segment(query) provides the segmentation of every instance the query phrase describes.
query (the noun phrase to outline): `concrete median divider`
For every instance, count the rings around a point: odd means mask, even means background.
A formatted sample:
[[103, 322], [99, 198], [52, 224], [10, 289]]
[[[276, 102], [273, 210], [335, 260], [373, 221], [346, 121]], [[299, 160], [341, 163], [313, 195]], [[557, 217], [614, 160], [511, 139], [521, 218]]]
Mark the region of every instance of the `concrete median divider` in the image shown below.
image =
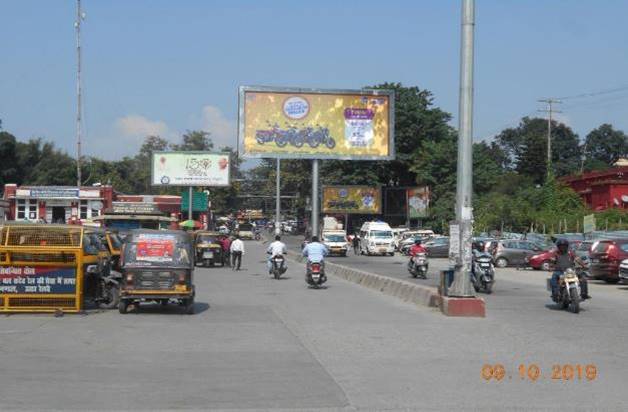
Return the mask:
[[[325, 262], [325, 270], [328, 275], [333, 275], [346, 280], [397, 298], [405, 302], [412, 303], [416, 305], [432, 307], [439, 307], [441, 300], [436, 288], [412, 283], [404, 280], [364, 271], [335, 263]], [[305, 260], [300, 254], [290, 251], [287, 256], [296, 261], [301, 263]]]

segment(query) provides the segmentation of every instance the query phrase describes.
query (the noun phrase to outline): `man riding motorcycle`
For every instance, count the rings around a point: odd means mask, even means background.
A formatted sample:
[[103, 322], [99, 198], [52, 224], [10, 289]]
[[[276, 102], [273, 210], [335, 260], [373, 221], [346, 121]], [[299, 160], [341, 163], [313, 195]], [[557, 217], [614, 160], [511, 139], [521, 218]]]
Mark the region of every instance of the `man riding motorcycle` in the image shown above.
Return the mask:
[[[408, 262], [408, 270], [413, 277], [419, 276], [425, 279], [427, 275], [428, 265], [426, 257], [426, 249], [422, 245], [421, 239], [417, 237], [414, 241], [413, 245], [408, 252], [410, 259]], [[419, 255], [423, 255], [422, 259], [416, 257]]]
[[269, 255], [267, 262], [268, 269], [270, 274], [272, 274], [273, 268], [273, 257], [280, 255], [284, 255], [288, 252], [286, 246], [281, 240], [281, 238], [278, 234], [275, 238], [275, 241], [270, 244], [267, 250], [267, 252]]
[[328, 255], [329, 252], [327, 248], [324, 244], [320, 243], [317, 236], [313, 236], [310, 242], [306, 244], [302, 251], [302, 255], [307, 258], [307, 262], [306, 281], [308, 281], [308, 277], [309, 270], [311, 263], [319, 263], [324, 272], [324, 257]]
[[[558, 239], [556, 243], [557, 249], [556, 256], [553, 260], [554, 271], [552, 275], [550, 283], [551, 285], [553, 299], [558, 297], [559, 291], [559, 287], [558, 282], [561, 275], [568, 269], [574, 269], [576, 263], [585, 267], [585, 263], [571, 251], [569, 249], [569, 242], [565, 239]], [[580, 282], [581, 292], [581, 296], [582, 300], [591, 298], [588, 294], [588, 283], [585, 277], [580, 273], [577, 274]]]
[[414, 245], [410, 248], [409, 253], [410, 256], [413, 257], [417, 254], [422, 253], [426, 253], [426, 249], [422, 246], [422, 241], [420, 238], [416, 238], [414, 242]]

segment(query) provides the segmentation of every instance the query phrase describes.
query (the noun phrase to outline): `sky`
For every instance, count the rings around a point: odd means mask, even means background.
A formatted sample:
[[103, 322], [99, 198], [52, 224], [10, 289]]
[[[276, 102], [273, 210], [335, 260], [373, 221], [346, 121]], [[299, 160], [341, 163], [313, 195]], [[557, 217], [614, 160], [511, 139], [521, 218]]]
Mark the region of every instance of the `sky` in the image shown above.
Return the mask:
[[[238, 85], [257, 85], [353, 89], [386, 82], [396, 82], [432, 91], [435, 105], [453, 114], [452, 125], [457, 127], [460, 41], [460, 1], [446, 0], [397, 1], [347, 0], [286, 1], [134, 0], [82, 0], [86, 17], [82, 24], [84, 117], [84, 153], [111, 160], [135, 154], [147, 134], [156, 134], [176, 142], [186, 130], [208, 130], [218, 147], [236, 145]], [[489, 140], [504, 128], [516, 126], [522, 116], [545, 115], [536, 111], [545, 107], [536, 100], [548, 97], [565, 97], [556, 116], [582, 137], [604, 122], [628, 132], [628, 2], [619, 0], [476, 0], [474, 135], [476, 140]], [[75, 36], [76, 2], [71, 0], [0, 0], [0, 117], [3, 129], [24, 140], [41, 136], [74, 155], [76, 136], [76, 49]]]

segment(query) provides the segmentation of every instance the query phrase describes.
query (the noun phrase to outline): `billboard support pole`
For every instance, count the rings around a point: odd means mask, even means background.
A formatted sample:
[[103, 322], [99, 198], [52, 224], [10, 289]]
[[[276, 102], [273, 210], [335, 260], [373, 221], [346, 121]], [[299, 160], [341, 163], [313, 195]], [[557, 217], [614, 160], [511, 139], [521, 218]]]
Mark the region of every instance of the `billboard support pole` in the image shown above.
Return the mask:
[[275, 235], [279, 235], [281, 231], [280, 226], [280, 215], [281, 211], [280, 194], [280, 163], [281, 161], [278, 157], [276, 160], [276, 199], [275, 222]]
[[191, 186], [189, 186], [188, 205], [188, 219], [190, 220], [194, 219], [192, 217], [193, 206], [192, 208], [193, 194], [193, 187]]
[[319, 160], [315, 158], [312, 162], [312, 200], [311, 223], [312, 227], [311, 230], [312, 236], [319, 236], [319, 226]]
[[471, 297], [475, 296], [470, 279], [472, 261], [471, 241], [473, 220], [472, 211], [472, 154], [473, 86], [474, 31], [474, 0], [462, 0], [461, 53], [459, 111], [458, 158], [457, 177], [456, 219], [459, 226], [459, 248], [457, 261], [455, 267], [455, 276], [449, 292], [449, 296], [458, 297]]
[[406, 187], [405, 192], [405, 201], [406, 219], [406, 226], [409, 230], [410, 227], [410, 223], [409, 206], [409, 201], [408, 190]]

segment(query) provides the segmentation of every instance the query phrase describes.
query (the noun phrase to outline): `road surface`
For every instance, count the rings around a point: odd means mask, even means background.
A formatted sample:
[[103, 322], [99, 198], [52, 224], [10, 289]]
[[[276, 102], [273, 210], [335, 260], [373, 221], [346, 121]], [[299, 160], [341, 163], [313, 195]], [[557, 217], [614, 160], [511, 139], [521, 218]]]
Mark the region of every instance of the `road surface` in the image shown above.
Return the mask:
[[[282, 280], [270, 279], [266, 273], [264, 247], [257, 242], [247, 242], [243, 271], [198, 268], [194, 277], [198, 292], [195, 316], [182, 315], [178, 308], [142, 307], [139, 313], [121, 315], [116, 311], [95, 311], [83, 316], [20, 315], [2, 316], [0, 335], [0, 411], [11, 410], [273, 410], [363, 411], [383, 410], [625, 410], [628, 360], [624, 352], [627, 340], [628, 297], [626, 287], [594, 286], [594, 298], [579, 315], [553, 309], [548, 303], [542, 274], [527, 272], [500, 274], [494, 295], [487, 297], [488, 315], [485, 319], [447, 318], [435, 309], [412, 306], [377, 292], [330, 276], [328, 289], [314, 290], [305, 287], [303, 266], [293, 262]], [[576, 365], [596, 365], [596, 379], [551, 380], [552, 365]], [[371, 271], [390, 264], [403, 276], [402, 265], [393, 264], [400, 258], [363, 258], [370, 263], [361, 267]], [[505, 372], [501, 381], [482, 379], [482, 366], [503, 364]], [[539, 378], [531, 382], [527, 371], [534, 365], [541, 369]], [[519, 376], [519, 364], [525, 365], [524, 379]]]

